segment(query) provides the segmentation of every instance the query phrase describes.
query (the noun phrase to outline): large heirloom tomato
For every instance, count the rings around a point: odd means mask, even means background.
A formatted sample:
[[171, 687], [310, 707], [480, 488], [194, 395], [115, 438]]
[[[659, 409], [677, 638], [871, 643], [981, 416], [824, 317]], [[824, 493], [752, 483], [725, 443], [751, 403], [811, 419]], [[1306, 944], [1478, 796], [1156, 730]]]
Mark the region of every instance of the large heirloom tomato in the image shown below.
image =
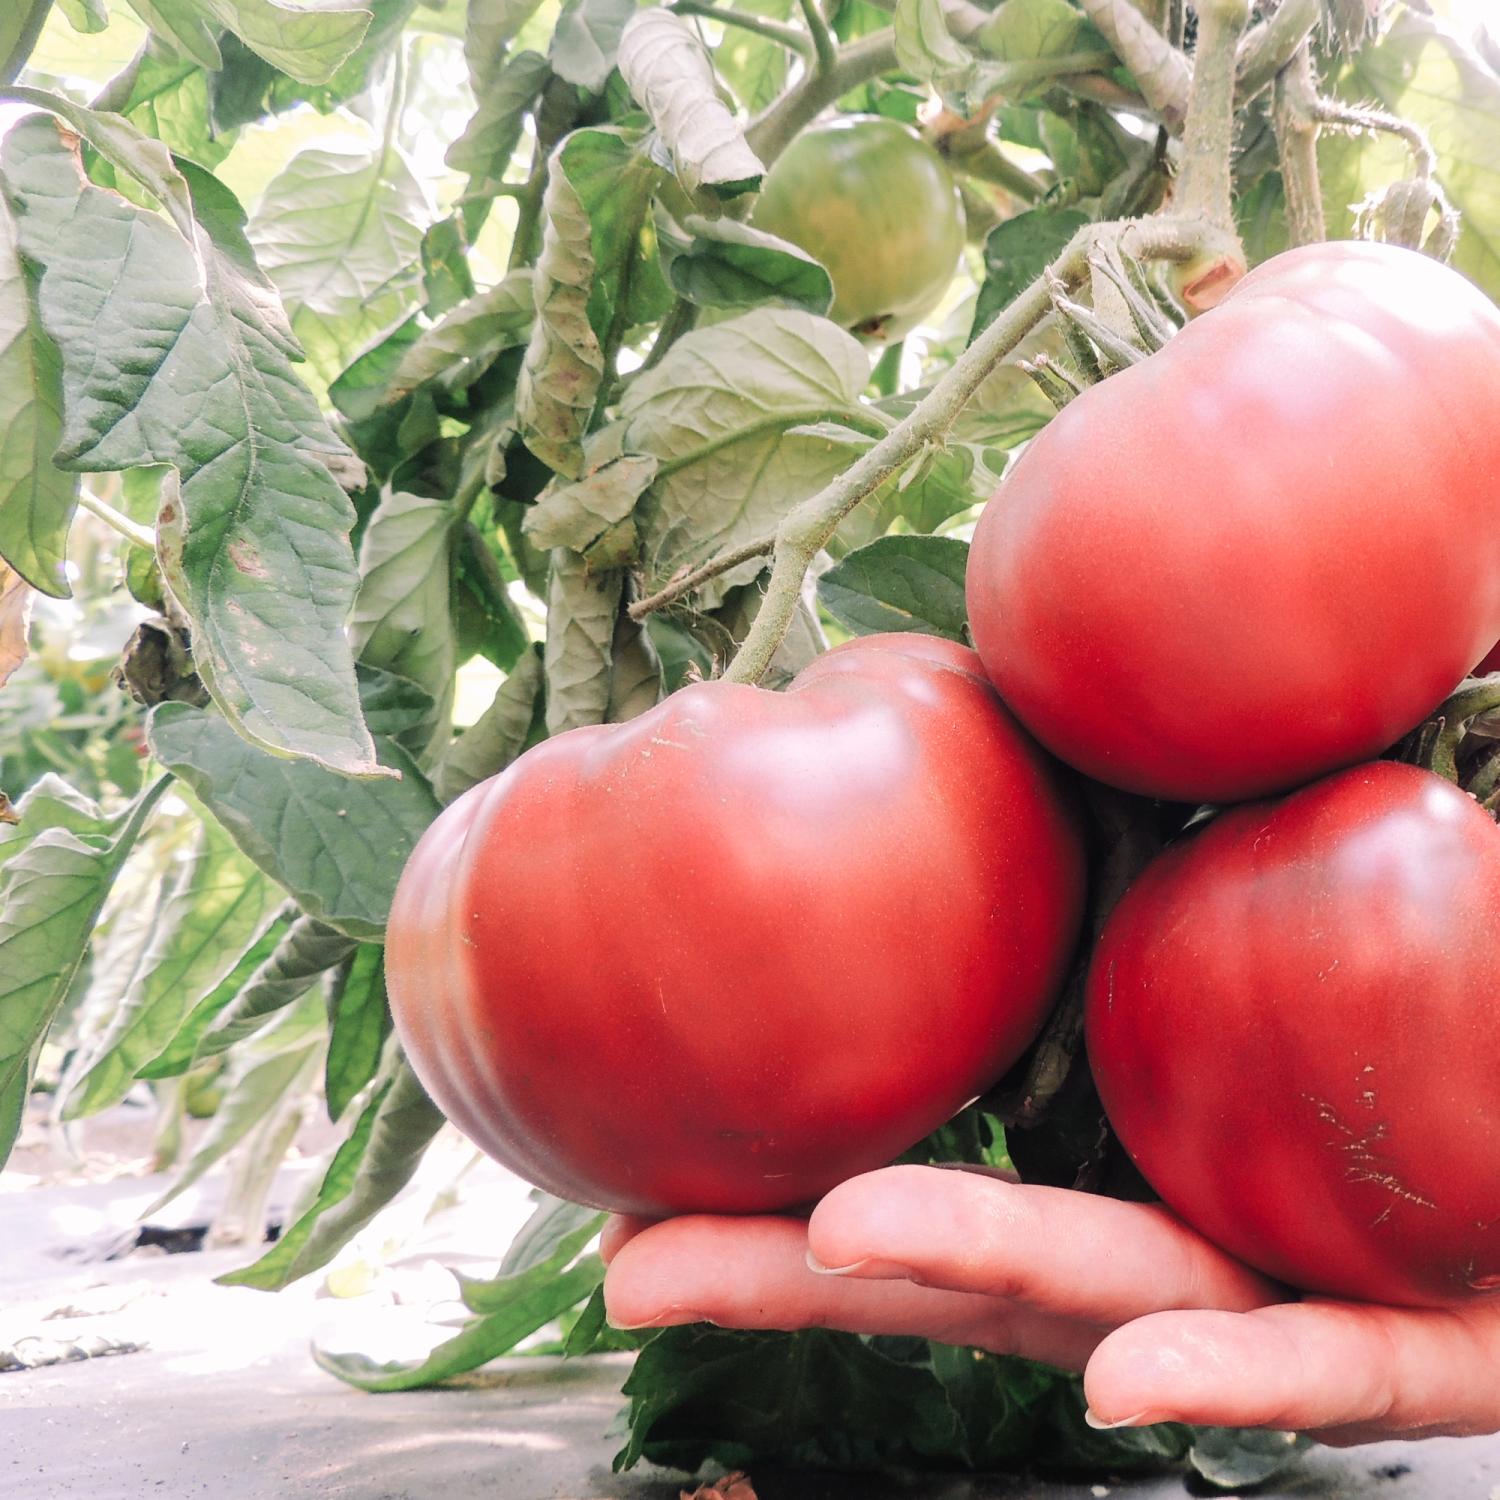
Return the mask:
[[971, 551], [966, 589], [975, 644], [1004, 700], [1047, 747], [1091, 776], [1130, 790], [1177, 800], [1229, 801], [1280, 790], [1380, 753], [1439, 702], [1500, 637], [1500, 310], [1458, 273], [1414, 252], [1382, 244], [1329, 243], [1273, 257], [1152, 357], [1084, 392], [1033, 441], [982, 514]]
[[1436, 775], [1404, 764], [1380, 762], [1339, 772], [1280, 801], [1233, 809], [1147, 867], [1110, 918], [1090, 966], [1086, 1016], [1088, 1052], [1106, 1111], [1129, 1154], [1165, 1201], [1204, 1235], [1250, 1264], [1304, 1289], [1387, 1304], [1438, 1304], [1500, 1289], [1500, 830], [1472, 798]]
[[401, 878], [387, 937], [387, 974], [394, 1015], [407, 1055], [436, 1102], [478, 1145], [537, 1185], [574, 1201], [646, 1214], [768, 1210], [812, 1199], [845, 1177], [887, 1162], [943, 1122], [1002, 1073], [1034, 1037], [1064, 973], [1081, 911], [1083, 872], [1078, 833], [1049, 763], [999, 703], [972, 652], [945, 641], [894, 635], [849, 643], [816, 660], [782, 694], [719, 681], [691, 685], [628, 723], [578, 729], [541, 744], [451, 806], [428, 831]]
[[935, 308], [954, 278], [965, 241], [965, 222], [959, 193], [942, 158], [907, 125], [874, 116], [843, 118], [803, 131], [768, 172], [752, 215], [753, 225], [800, 246], [827, 268], [836, 294], [829, 316], [854, 330], [889, 339], [899, 339]]

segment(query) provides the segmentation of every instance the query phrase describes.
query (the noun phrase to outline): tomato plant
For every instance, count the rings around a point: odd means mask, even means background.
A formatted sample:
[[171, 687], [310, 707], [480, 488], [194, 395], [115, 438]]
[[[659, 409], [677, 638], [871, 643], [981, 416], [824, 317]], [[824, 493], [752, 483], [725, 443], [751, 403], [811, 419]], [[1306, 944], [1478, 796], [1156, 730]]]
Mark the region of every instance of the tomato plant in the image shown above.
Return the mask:
[[1500, 828], [1455, 785], [1418, 767], [1382, 761], [1337, 773], [1283, 799], [1232, 809], [1148, 866], [1112, 915], [1092, 959], [1087, 1002], [1087, 1050], [1108, 1116], [1137, 1165], [1170, 1206], [1215, 1242], [1269, 1274], [1308, 1290], [1388, 1304], [1442, 1303], [1500, 1287], [1500, 1051], [1489, 1000], [1500, 980]]
[[1045, 760], [997, 701], [971, 651], [924, 637], [876, 636], [827, 652], [780, 694], [725, 682], [691, 685], [627, 724], [580, 729], [539, 746], [448, 809], [419, 846], [398, 890], [388, 936], [387, 983], [406, 1052], [435, 1099], [485, 1149], [539, 1185], [570, 1200], [640, 1213], [765, 1210], [808, 1201], [847, 1176], [893, 1159], [995, 1081], [1034, 1038], [1067, 965], [1082, 901], [1082, 854], [1072, 816]]
[[754, 225], [801, 247], [828, 268], [835, 296], [828, 316], [856, 331], [891, 340], [900, 339], [933, 310], [951, 284], [964, 242], [964, 213], [958, 191], [942, 158], [907, 125], [883, 117], [843, 117], [805, 131], [790, 145], [767, 176], [753, 214]]
[[1177, 800], [1230, 801], [1285, 787], [1383, 751], [1440, 701], [1494, 642], [1500, 626], [1500, 572], [1485, 522], [1500, 498], [1500, 311], [1462, 276], [1428, 258], [1391, 245], [1311, 245], [1271, 259], [1154, 356], [1088, 390], [1064, 409], [1016, 464], [978, 524], [967, 577], [974, 642], [1006, 701], [1045, 745], [1087, 774], [1129, 790]]

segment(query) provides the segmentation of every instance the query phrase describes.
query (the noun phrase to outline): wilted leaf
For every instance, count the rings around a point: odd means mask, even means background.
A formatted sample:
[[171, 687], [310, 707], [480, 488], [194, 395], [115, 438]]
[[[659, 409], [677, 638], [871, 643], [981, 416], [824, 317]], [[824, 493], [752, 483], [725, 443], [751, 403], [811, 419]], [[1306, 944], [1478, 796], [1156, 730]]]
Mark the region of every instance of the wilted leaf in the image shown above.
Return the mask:
[[547, 687], [546, 722], [549, 735], [583, 725], [603, 722], [609, 709], [611, 648], [622, 594], [622, 575], [617, 571], [594, 574], [577, 554], [562, 548], [553, 551], [548, 600], [548, 632], [543, 653]]
[[155, 755], [181, 777], [228, 830], [243, 852], [289, 891], [306, 911], [358, 939], [381, 936], [398, 876], [422, 832], [439, 811], [436, 801], [417, 767], [397, 744], [381, 743], [381, 763], [400, 773], [400, 779], [352, 780], [308, 762], [271, 757], [240, 739], [218, 713], [167, 703], [152, 712], [149, 734]]
[[335, 1150], [314, 1198], [266, 1254], [249, 1266], [216, 1278], [219, 1283], [275, 1291], [326, 1265], [410, 1181], [428, 1145], [444, 1123], [444, 1117], [429, 1100], [408, 1064], [397, 1053], [385, 1080], [364, 1107], [348, 1138]]
[[504, 769], [525, 747], [536, 723], [538, 698], [543, 686], [542, 658], [537, 650], [529, 649], [523, 653], [482, 716], [452, 742], [434, 768], [434, 786], [442, 802], [449, 803], [471, 787]]
[[532, 107], [552, 73], [548, 61], [536, 52], [524, 51], [507, 61], [479, 96], [476, 109], [461, 135], [450, 144], [444, 159], [448, 166], [473, 175], [483, 183], [501, 180], [522, 135], [525, 115]]
[[689, 194], [706, 187], [724, 198], [755, 189], [766, 169], [745, 141], [743, 128], [719, 96], [711, 63], [689, 22], [662, 7], [637, 12], [626, 25], [619, 46], [619, 66], [626, 83], [651, 120], [671, 154], [677, 177]]
[[0, 875], [0, 1166], [7, 1159], [18, 1132], [38, 1050], [81, 965], [91, 936], [114, 879], [169, 780], [164, 777], [137, 798], [124, 825], [103, 821], [92, 831], [80, 833], [64, 826], [52, 826], [29, 840], [7, 860]]
[[636, 0], [565, 0], [552, 40], [550, 59], [555, 72], [567, 81], [596, 93], [601, 91], [615, 65], [624, 28], [636, 9]]
[[15, 225], [4, 200], [0, 198], [0, 408], [6, 415], [0, 426], [0, 556], [37, 589], [60, 598], [70, 594], [65, 572], [65, 543], [76, 500], [78, 479], [52, 463], [62, 436], [62, 370], [57, 348], [43, 331], [36, 305], [37, 280], [22, 264], [17, 254]]
[[285, 899], [284, 892], [238, 852], [226, 832], [213, 822], [199, 825], [194, 846], [175, 870], [151, 938], [121, 1004], [92, 1050], [92, 1060], [69, 1090], [63, 1118], [80, 1120], [123, 1099], [141, 1068], [155, 1060], [168, 1045], [191, 1009], [234, 968], [239, 954], [261, 932]]
[[968, 544], [954, 538], [930, 536], [885, 536], [845, 556], [818, 579], [819, 594], [827, 610], [857, 634], [910, 631], [965, 642], [967, 621], [964, 584], [968, 555]]
[[[659, 463], [652, 456], [624, 455], [608, 462], [573, 482], [556, 481], [544, 491], [523, 522], [523, 530], [536, 546], [544, 548], [566, 547], [585, 555], [631, 514], [639, 498], [652, 481]], [[603, 566], [618, 565], [628, 558], [605, 559]]]
[[[848, 449], [825, 438], [787, 435], [790, 428], [828, 420], [884, 432], [887, 425], [858, 402], [870, 368], [864, 350], [853, 337], [831, 322], [798, 311], [762, 309], [682, 337], [657, 367], [634, 380], [621, 404], [627, 450], [654, 454], [662, 462], [657, 479], [636, 510], [648, 594], [663, 586], [678, 570], [770, 534], [786, 511], [818, 491], [850, 462]], [[698, 596], [710, 608], [732, 585], [754, 576], [764, 564], [755, 560], [723, 576]]]
[[[295, 348], [244, 239], [237, 204], [211, 178], [183, 164], [192, 179], [193, 245], [180, 238], [170, 224], [86, 183], [78, 158], [48, 119], [23, 120], [5, 139], [3, 160], [23, 256], [43, 267], [40, 300], [43, 324], [63, 353], [66, 422], [60, 460], [72, 468], [102, 471], [165, 463], [181, 473], [180, 503], [165, 502], [158, 520], [159, 556], [174, 593], [194, 623], [195, 666], [243, 734], [267, 745], [360, 774], [376, 769], [360, 717], [343, 625], [356, 578], [347, 538], [354, 511], [328, 466], [350, 460], [287, 363]], [[162, 189], [186, 199], [189, 183], [174, 171]], [[118, 116], [105, 137], [135, 135]]]
[[0, 561], [0, 688], [4, 685], [17, 668], [25, 661], [28, 650], [28, 630], [34, 593], [24, 578]]
[[526, 270], [513, 272], [500, 283], [462, 303], [404, 348], [380, 400], [387, 405], [400, 401], [423, 385], [434, 382], [450, 395], [462, 392], [479, 379], [505, 350], [526, 343], [535, 313], [532, 274]]

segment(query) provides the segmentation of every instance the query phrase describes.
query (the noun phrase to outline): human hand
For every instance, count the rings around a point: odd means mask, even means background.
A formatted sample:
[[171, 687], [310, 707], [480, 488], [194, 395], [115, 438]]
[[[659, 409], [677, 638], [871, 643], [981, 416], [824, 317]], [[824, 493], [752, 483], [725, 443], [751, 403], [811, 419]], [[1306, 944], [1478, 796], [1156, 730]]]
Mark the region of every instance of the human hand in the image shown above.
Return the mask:
[[833, 1189], [807, 1219], [686, 1217], [656, 1223], [615, 1217], [604, 1232], [609, 1320], [632, 1329], [705, 1321], [725, 1327], [787, 1330], [808, 1327], [916, 1335], [1084, 1371], [1091, 1420], [1101, 1426], [1141, 1426], [1160, 1421], [1302, 1430], [1331, 1445], [1500, 1430], [1500, 1299], [1448, 1310], [1393, 1309], [1293, 1296], [1232, 1259], [1157, 1205], [1143, 1205], [1011, 1181], [982, 1171], [902, 1166], [865, 1174]]

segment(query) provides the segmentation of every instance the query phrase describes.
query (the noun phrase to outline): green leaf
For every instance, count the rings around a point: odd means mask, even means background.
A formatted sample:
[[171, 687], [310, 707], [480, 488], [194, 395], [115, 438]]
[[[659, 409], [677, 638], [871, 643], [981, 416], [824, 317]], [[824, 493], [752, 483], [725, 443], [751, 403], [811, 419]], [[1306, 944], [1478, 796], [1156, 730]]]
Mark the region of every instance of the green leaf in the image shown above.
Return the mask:
[[15, 223], [0, 199], [0, 409], [7, 415], [0, 427], [0, 557], [36, 589], [58, 598], [71, 595], [65, 571], [66, 538], [77, 499], [78, 478], [52, 463], [63, 429], [61, 362], [56, 348], [43, 330], [37, 304], [37, 277], [22, 265], [17, 252]]
[[44, 830], [8, 859], [0, 875], [0, 1166], [8, 1156], [18, 1133], [38, 1051], [83, 962], [88, 944], [113, 881], [170, 778], [161, 778], [137, 798], [123, 827], [102, 823], [95, 831], [80, 833], [59, 825]]
[[592, 128], [572, 132], [554, 152], [545, 202], [546, 229], [534, 283], [537, 319], [516, 389], [517, 427], [528, 448], [557, 472], [576, 480], [584, 471], [583, 437], [593, 414], [605, 368], [605, 350], [621, 335], [627, 315], [629, 282], [648, 276], [655, 267], [641, 261], [640, 236], [662, 171], [640, 147], [639, 137], [622, 131]]
[[[164, 143], [177, 153], [208, 169], [216, 168], [227, 156], [237, 137], [233, 129], [215, 129], [209, 110], [210, 76], [192, 59], [169, 55], [147, 44], [126, 68], [106, 85], [92, 104], [95, 110], [121, 114], [146, 135]], [[102, 171], [95, 178], [104, 186], [128, 187], [126, 181], [110, 167], [108, 181]]]
[[191, 1008], [169, 1043], [158, 1056], [137, 1070], [137, 1078], [158, 1079], [180, 1076], [190, 1069], [197, 1054], [199, 1040], [210, 1024], [242, 991], [249, 980], [278, 947], [291, 925], [293, 908], [288, 904], [282, 907], [245, 948], [223, 979]]
[[559, 1268], [570, 1263], [599, 1232], [605, 1216], [595, 1209], [572, 1203], [537, 1189], [530, 1194], [537, 1207], [517, 1234], [500, 1263], [498, 1280], [486, 1282], [460, 1277], [466, 1304], [475, 1312], [491, 1312], [505, 1300], [504, 1286], [508, 1278], [528, 1272], [543, 1264]]
[[540, 5], [540, 0], [470, 0], [465, 15], [463, 49], [471, 86], [476, 96], [482, 100], [496, 81], [505, 60], [505, 48]]
[[106, 0], [58, 0], [58, 6], [76, 32], [84, 34], [96, 34], [108, 28], [110, 18]]
[[400, 741], [409, 750], [411, 739], [418, 739], [433, 716], [433, 701], [428, 693], [414, 683], [362, 662], [358, 668], [361, 704], [372, 734]]
[[550, 59], [554, 71], [565, 80], [595, 93], [601, 92], [615, 64], [624, 27], [636, 10], [636, 0], [565, 0], [552, 39]]
[[[196, 7], [233, 33], [266, 62], [302, 83], [316, 84], [328, 80], [359, 44], [371, 22], [371, 11], [353, 0], [304, 0], [295, 6], [274, 0], [196, 0]], [[176, 13], [193, 8], [172, 0], [171, 9]], [[152, 0], [152, 8], [163, 8], [162, 0]], [[130, 1], [140, 11], [139, 0]]]
[[970, 342], [1054, 261], [1081, 227], [1090, 222], [1090, 216], [1078, 209], [1045, 206], [1028, 210], [998, 225], [986, 238], [984, 255], [986, 275], [976, 303]]
[[718, 95], [716, 80], [709, 59], [689, 22], [664, 8], [637, 11], [625, 26], [619, 46], [619, 68], [630, 91], [645, 110], [670, 153], [677, 178], [687, 192], [694, 195], [703, 187], [726, 199], [757, 188], [765, 167], [744, 139], [744, 129]]
[[469, 245], [460, 215], [456, 213], [432, 223], [423, 234], [420, 251], [423, 288], [428, 315], [439, 317], [451, 311], [477, 292], [468, 260]]
[[[360, 721], [350, 654], [342, 631], [356, 577], [347, 538], [354, 511], [329, 466], [352, 463], [287, 363], [295, 347], [244, 240], [238, 205], [212, 178], [187, 164], [160, 182], [180, 219], [189, 196], [191, 246], [163, 221], [88, 183], [52, 121], [34, 117], [9, 132], [0, 159], [25, 258], [42, 267], [40, 302], [43, 325], [62, 351], [66, 418], [60, 461], [71, 468], [100, 472], [165, 463], [180, 473], [180, 494], [167, 496], [158, 520], [159, 555], [172, 591], [193, 622], [195, 667], [240, 732], [283, 753], [301, 755], [357, 775], [376, 771], [368, 735]], [[127, 160], [127, 147], [144, 140], [124, 120], [72, 109], [69, 122], [104, 123], [97, 135]], [[146, 152], [136, 164], [149, 171], [154, 159]]]
[[361, 583], [349, 625], [351, 641], [360, 660], [417, 684], [431, 697], [440, 714], [451, 694], [457, 661], [450, 597], [453, 561], [455, 511], [448, 502], [397, 492], [384, 497], [367, 524], [360, 548]]
[[612, 646], [623, 587], [622, 575], [618, 570], [594, 575], [580, 555], [562, 548], [553, 551], [549, 589], [544, 664], [547, 688], [546, 723], [549, 735], [605, 720], [609, 707]]
[[[777, 42], [738, 27], [723, 27], [723, 36], [712, 52], [715, 70], [749, 113], [757, 113], [771, 103], [785, 87], [788, 74], [788, 51]], [[795, 7], [795, 0], [736, 0], [736, 10], [778, 21], [787, 21]]]
[[427, 384], [435, 385], [447, 396], [460, 396], [482, 377], [505, 350], [526, 344], [535, 314], [532, 273], [527, 269], [509, 274], [503, 281], [463, 302], [430, 328], [421, 332], [401, 353], [380, 400], [385, 405], [395, 404]]
[[[653, 454], [663, 463], [658, 478], [635, 512], [643, 543], [644, 592], [655, 592], [682, 568], [696, 566], [716, 554], [769, 535], [788, 510], [821, 489], [850, 462], [847, 449], [822, 437], [792, 437], [787, 429], [828, 419], [884, 432], [887, 424], [858, 401], [869, 371], [868, 355], [853, 337], [829, 321], [793, 310], [763, 309], [681, 337], [657, 367], [636, 378], [621, 401], [626, 451]], [[706, 608], [715, 605], [732, 585], [752, 579], [765, 564], [757, 559], [726, 574], [698, 595]]]
[[406, 1186], [445, 1119], [427, 1097], [409, 1066], [397, 1054], [388, 1075], [362, 1110], [348, 1138], [335, 1150], [314, 1198], [268, 1252], [251, 1265], [216, 1278], [219, 1284], [278, 1290], [324, 1266]]
[[896, 535], [881, 538], [848, 554], [818, 579], [819, 598], [832, 615], [857, 634], [904, 631], [934, 635], [965, 643], [967, 619], [964, 586], [968, 544], [950, 537]]
[[481, 717], [451, 742], [434, 769], [435, 790], [445, 804], [509, 765], [537, 735], [539, 701], [543, 684], [542, 658], [537, 650], [527, 649], [496, 692], [494, 700]]
[[978, 34], [978, 40], [986, 55], [994, 60], [1011, 62], [1051, 57], [1070, 53], [1078, 48], [1085, 32], [1086, 22], [1082, 12], [1067, 0], [1004, 0]]
[[169, 702], [152, 711], [149, 734], [155, 755], [183, 778], [251, 860], [286, 888], [306, 912], [359, 939], [381, 936], [398, 876], [422, 832], [437, 814], [438, 804], [417, 767], [394, 742], [381, 742], [381, 763], [400, 772], [400, 779], [352, 780], [313, 764], [268, 756], [239, 738], [219, 714]]
[[482, 183], [473, 190], [482, 194], [485, 184], [501, 182], [520, 140], [526, 114], [530, 111], [552, 73], [549, 62], [537, 52], [524, 51], [507, 61], [479, 96], [476, 109], [462, 132], [448, 147], [444, 160], [449, 167], [474, 175]]
[[48, 772], [30, 787], [16, 808], [18, 823], [0, 823], [0, 870], [47, 829], [64, 829], [81, 836], [111, 836], [126, 819], [123, 813], [108, 818], [96, 801], [76, 789], [55, 773]]
[[941, 0], [898, 0], [894, 13], [893, 28], [897, 60], [902, 70], [923, 81], [942, 80], [969, 74], [975, 65], [972, 53], [954, 38], [949, 30]]
[[889, 1358], [854, 1335], [815, 1329], [792, 1334], [755, 1334], [691, 1325], [666, 1329], [642, 1348], [623, 1390], [630, 1399], [630, 1438], [613, 1463], [618, 1471], [642, 1460], [692, 1472], [710, 1458], [734, 1465], [746, 1459], [839, 1462], [870, 1468], [886, 1457], [953, 1453], [962, 1440], [957, 1418], [931, 1371]]
[[154, 935], [122, 1004], [92, 1051], [92, 1060], [67, 1093], [64, 1119], [82, 1119], [121, 1101], [141, 1069], [156, 1059], [171, 1042], [191, 1008], [216, 988], [284, 901], [284, 893], [241, 854], [221, 827], [206, 819], [199, 827], [194, 845], [180, 864], [168, 889]]
[[336, 1121], [376, 1074], [391, 1025], [384, 974], [384, 950], [380, 945], [364, 943], [330, 975], [328, 1002], [332, 1017], [325, 1071], [325, 1096], [329, 1118]]
[[300, 151], [268, 186], [249, 230], [260, 263], [278, 288], [295, 333], [319, 369], [331, 380], [365, 342], [400, 319], [416, 302], [423, 222], [431, 215], [421, 187], [394, 145], [366, 155], [319, 149]]
[[691, 215], [684, 219], [682, 227], [689, 235], [667, 264], [668, 278], [673, 290], [698, 306], [739, 309], [770, 302], [820, 315], [827, 312], [833, 300], [832, 282], [825, 268], [798, 246], [728, 217], [714, 220]]
[[1200, 1427], [1193, 1430], [1188, 1457], [1193, 1469], [1212, 1486], [1226, 1490], [1238, 1491], [1259, 1485], [1297, 1464], [1311, 1445], [1311, 1438], [1292, 1432], [1226, 1428]]
[[195, 0], [127, 0], [130, 6], [158, 39], [166, 44], [173, 52], [188, 58], [211, 72], [217, 71], [224, 63], [216, 38], [216, 29], [210, 23]]
[[460, 1333], [436, 1347], [424, 1361], [378, 1363], [360, 1354], [330, 1354], [315, 1349], [314, 1357], [320, 1366], [345, 1382], [367, 1391], [396, 1391], [427, 1387], [474, 1369], [512, 1351], [519, 1342], [583, 1300], [602, 1282], [604, 1269], [597, 1256], [589, 1256], [564, 1271], [554, 1259], [512, 1276], [498, 1278], [486, 1287], [485, 1303], [492, 1310], [470, 1322]]
[[21, 73], [36, 44], [51, 8], [52, 0], [13, 0], [7, 14], [0, 15], [0, 86], [8, 85]]
[[274, 949], [234, 997], [203, 1030], [193, 1059], [195, 1063], [224, 1053], [249, 1036], [265, 1029], [282, 1011], [302, 998], [322, 975], [335, 968], [355, 951], [355, 942], [327, 924], [304, 915], [293, 922]]

